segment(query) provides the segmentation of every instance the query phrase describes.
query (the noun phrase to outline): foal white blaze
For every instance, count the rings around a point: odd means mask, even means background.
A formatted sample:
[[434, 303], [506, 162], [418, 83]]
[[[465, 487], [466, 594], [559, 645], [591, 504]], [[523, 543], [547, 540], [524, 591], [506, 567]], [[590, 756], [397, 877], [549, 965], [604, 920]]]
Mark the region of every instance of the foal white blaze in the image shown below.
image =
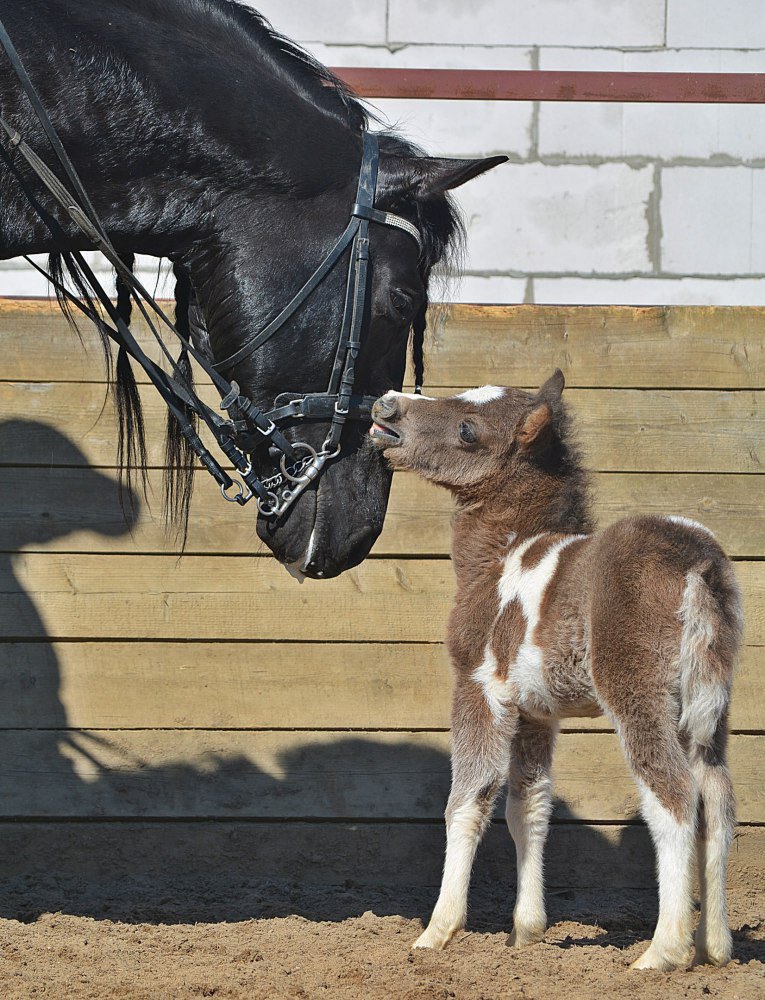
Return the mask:
[[474, 403], [479, 405], [500, 399], [505, 393], [505, 388], [491, 385], [485, 385], [485, 386], [465, 391], [456, 397], [461, 400]]

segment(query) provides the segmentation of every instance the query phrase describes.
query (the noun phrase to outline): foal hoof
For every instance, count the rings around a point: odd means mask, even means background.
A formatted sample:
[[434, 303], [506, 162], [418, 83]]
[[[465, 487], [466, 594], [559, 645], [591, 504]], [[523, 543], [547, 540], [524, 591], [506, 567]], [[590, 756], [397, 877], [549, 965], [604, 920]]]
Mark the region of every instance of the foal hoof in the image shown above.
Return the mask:
[[505, 943], [507, 947], [516, 948], [522, 948], [542, 941], [545, 933], [545, 928], [528, 928], [514, 927], [508, 936]]
[[451, 939], [456, 930], [449, 933], [429, 926], [412, 945], [412, 949], [424, 949], [443, 950]]
[[718, 950], [710, 948], [697, 949], [694, 956], [693, 965], [712, 965], [720, 967], [727, 965], [732, 960], [732, 944], [726, 947], [724, 946]]
[[672, 956], [658, 952], [652, 945], [639, 958], [630, 965], [630, 969], [641, 970], [648, 970], [664, 972], [668, 972], [679, 969], [685, 969], [688, 965], [687, 957]]

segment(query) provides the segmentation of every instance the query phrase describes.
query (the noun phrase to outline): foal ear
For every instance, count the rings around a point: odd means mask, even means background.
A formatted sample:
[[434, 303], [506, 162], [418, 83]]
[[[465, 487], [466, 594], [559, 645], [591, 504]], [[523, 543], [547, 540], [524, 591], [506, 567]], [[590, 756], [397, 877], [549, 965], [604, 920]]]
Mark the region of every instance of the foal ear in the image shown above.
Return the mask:
[[382, 194], [389, 198], [398, 198], [409, 195], [417, 199], [427, 199], [458, 187], [508, 159], [506, 155], [501, 155], [477, 159], [462, 159], [427, 157], [402, 157], [393, 155], [381, 158], [381, 167], [383, 175], [381, 179]]
[[538, 397], [553, 402], [560, 400], [565, 384], [565, 379], [561, 370], [558, 367], [553, 374], [546, 380], [540, 388], [538, 393]]
[[551, 407], [547, 402], [542, 402], [529, 413], [524, 420], [517, 435], [519, 450], [526, 453], [543, 448], [549, 443], [553, 434], [553, 415]]

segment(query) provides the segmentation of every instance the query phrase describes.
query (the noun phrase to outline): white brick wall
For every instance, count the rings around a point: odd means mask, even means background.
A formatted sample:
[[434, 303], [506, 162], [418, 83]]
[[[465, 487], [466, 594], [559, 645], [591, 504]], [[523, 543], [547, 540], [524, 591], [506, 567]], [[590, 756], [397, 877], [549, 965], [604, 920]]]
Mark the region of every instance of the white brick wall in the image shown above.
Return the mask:
[[636, 47], [662, 45], [664, 40], [665, 0], [419, 0], [389, 0], [389, 41], [393, 44], [426, 43], [488, 45], [544, 45], [621, 46]]
[[479, 273], [509, 272], [517, 275], [555, 272], [573, 274], [628, 274], [651, 270], [648, 217], [653, 186], [653, 170], [649, 167], [635, 169], [623, 164], [547, 166], [543, 164], [507, 164], [466, 185], [460, 198], [468, 221], [468, 270]]
[[[506, 302], [765, 304], [765, 107], [752, 105], [661, 105], [385, 100], [376, 104], [386, 118], [433, 154], [461, 156], [507, 153], [512, 161], [458, 191], [469, 225], [468, 269], [460, 282], [450, 281], [444, 295], [465, 301]], [[634, 71], [765, 73], [765, 0], [345, 0], [248, 0], [286, 34], [302, 42], [326, 65]], [[44, 281], [15, 262], [0, 262], [0, 294], [44, 294]], [[143, 261], [143, 280], [154, 288], [157, 262]]]

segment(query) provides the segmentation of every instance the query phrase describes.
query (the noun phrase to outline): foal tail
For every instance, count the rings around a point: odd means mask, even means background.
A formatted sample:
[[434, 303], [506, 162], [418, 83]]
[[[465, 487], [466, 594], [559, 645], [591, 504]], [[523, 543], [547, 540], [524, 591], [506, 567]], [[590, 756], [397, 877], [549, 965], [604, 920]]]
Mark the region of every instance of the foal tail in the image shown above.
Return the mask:
[[743, 627], [741, 595], [731, 564], [721, 553], [719, 558], [709, 558], [686, 574], [686, 584], [678, 614], [682, 624], [679, 654], [679, 694], [680, 708], [679, 729], [689, 737], [691, 748], [711, 750], [717, 741], [721, 725], [725, 728], [731, 685], [741, 643]]
[[722, 554], [689, 571], [679, 613], [682, 623], [679, 670], [680, 692], [679, 732], [688, 738], [690, 762], [698, 798], [697, 849], [701, 912], [696, 938], [696, 962], [726, 963], [732, 955], [732, 938], [729, 928], [725, 895], [727, 859], [734, 832], [735, 800], [730, 774], [726, 763], [728, 706], [732, 678], [742, 637], [741, 596], [731, 563]]

